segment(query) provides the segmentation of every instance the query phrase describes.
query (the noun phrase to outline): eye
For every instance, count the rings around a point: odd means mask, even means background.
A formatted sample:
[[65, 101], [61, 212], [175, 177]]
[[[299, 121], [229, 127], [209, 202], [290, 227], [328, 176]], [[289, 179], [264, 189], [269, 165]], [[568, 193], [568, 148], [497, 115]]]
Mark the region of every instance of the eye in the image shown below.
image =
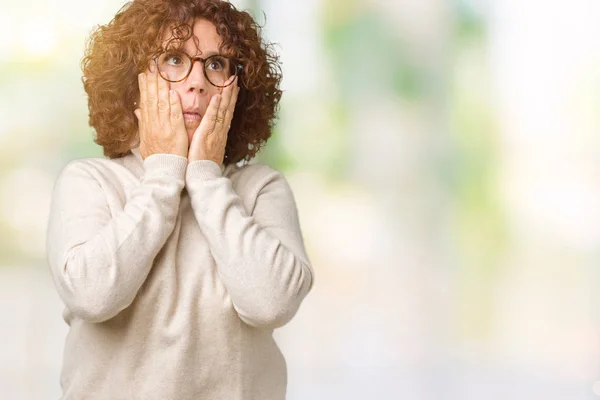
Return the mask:
[[223, 71], [226, 67], [227, 63], [224, 57], [216, 56], [218, 57], [212, 57], [207, 64], [207, 68], [213, 71]]
[[165, 60], [167, 64], [177, 66], [182, 65], [185, 63], [184, 58], [180, 53], [172, 52], [165, 54]]

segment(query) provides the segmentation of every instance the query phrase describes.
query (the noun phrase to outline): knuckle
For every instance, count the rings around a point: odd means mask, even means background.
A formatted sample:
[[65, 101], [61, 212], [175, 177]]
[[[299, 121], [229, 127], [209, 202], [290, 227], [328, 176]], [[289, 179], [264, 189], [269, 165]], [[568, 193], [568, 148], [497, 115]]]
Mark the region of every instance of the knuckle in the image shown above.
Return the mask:
[[148, 93], [147, 99], [147, 103], [150, 104], [155, 104], [157, 101], [157, 97], [155, 95], [149, 94]]
[[160, 111], [164, 111], [168, 109], [169, 107], [169, 103], [163, 99], [162, 99], [158, 101], [158, 108]]
[[182, 114], [176, 110], [171, 110], [170, 115], [171, 119], [176, 120], [181, 118], [182, 116]]

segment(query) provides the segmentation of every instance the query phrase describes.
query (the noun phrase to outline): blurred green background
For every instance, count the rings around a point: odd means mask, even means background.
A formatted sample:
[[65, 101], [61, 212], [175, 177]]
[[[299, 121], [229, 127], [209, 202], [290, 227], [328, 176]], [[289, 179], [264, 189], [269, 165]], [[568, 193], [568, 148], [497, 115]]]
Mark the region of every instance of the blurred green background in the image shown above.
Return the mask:
[[[280, 117], [272, 138], [256, 159], [284, 172], [295, 193], [307, 249], [316, 273], [316, 284], [293, 321], [275, 334], [288, 363], [288, 399], [592, 399], [600, 396], [600, 300], [598, 281], [600, 230], [600, 46], [600, 3], [593, 0], [563, 2], [480, 0], [331, 0], [289, 1], [239, 0], [232, 3], [253, 14], [281, 57], [284, 78]], [[95, 25], [108, 23], [124, 1], [85, 2], [33, 0], [3, 5], [0, 26], [0, 392], [5, 399], [58, 398], [62, 348], [67, 328], [61, 317], [62, 306], [51, 281], [45, 258], [45, 231], [53, 184], [61, 168], [73, 158], [103, 157], [87, 121], [87, 100], [81, 84], [80, 62], [88, 34]]]

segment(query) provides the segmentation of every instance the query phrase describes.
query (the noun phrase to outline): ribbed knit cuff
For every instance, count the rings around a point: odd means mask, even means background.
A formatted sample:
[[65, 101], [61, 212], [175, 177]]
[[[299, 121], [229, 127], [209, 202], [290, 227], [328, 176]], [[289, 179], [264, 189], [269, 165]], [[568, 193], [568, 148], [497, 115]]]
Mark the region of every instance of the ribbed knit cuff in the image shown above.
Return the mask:
[[179, 178], [184, 178], [188, 161], [189, 160], [185, 157], [173, 154], [164, 154], [153, 154], [145, 158], [143, 164], [145, 171], [149, 171], [160, 170], [169, 175]]
[[199, 180], [205, 180], [214, 179], [222, 176], [223, 174], [224, 167], [211, 160], [197, 160], [188, 164], [186, 174], [186, 181], [190, 179]]

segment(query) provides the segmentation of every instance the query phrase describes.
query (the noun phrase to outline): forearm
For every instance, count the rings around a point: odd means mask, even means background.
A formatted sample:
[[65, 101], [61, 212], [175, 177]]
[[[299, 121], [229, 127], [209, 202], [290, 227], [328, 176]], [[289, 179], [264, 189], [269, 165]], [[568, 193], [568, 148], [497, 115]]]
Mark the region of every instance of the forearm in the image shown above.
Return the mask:
[[[75, 171], [57, 187], [57, 197], [53, 201], [47, 234], [49, 260], [54, 281], [60, 296], [72, 313], [81, 318], [97, 322], [111, 318], [132, 302], [151, 269], [153, 261], [173, 229], [177, 216], [187, 160], [183, 157], [159, 154], [144, 160], [145, 173], [138, 187], [133, 190], [130, 198], [122, 211], [113, 216], [106, 217], [102, 208], [91, 207], [80, 212], [87, 213], [87, 219], [64, 209], [65, 203], [61, 193], [68, 194], [67, 185], [75, 186], [78, 180], [87, 178], [76, 174], [85, 174], [85, 171]], [[98, 213], [99, 218], [93, 218], [93, 213]]]
[[[222, 176], [217, 164], [206, 160], [189, 164], [186, 176], [186, 185], [197, 221], [207, 240], [218, 267], [219, 274], [241, 319], [251, 325], [271, 328], [282, 326], [292, 318], [312, 285], [312, 269], [304, 251], [303, 245], [298, 230], [294, 235], [290, 234], [293, 228], [276, 230], [260, 224], [255, 217], [246, 212], [240, 198], [233, 189], [231, 181], [226, 177]], [[287, 247], [282, 240], [285, 234]], [[288, 219], [295, 216], [282, 216]]]

